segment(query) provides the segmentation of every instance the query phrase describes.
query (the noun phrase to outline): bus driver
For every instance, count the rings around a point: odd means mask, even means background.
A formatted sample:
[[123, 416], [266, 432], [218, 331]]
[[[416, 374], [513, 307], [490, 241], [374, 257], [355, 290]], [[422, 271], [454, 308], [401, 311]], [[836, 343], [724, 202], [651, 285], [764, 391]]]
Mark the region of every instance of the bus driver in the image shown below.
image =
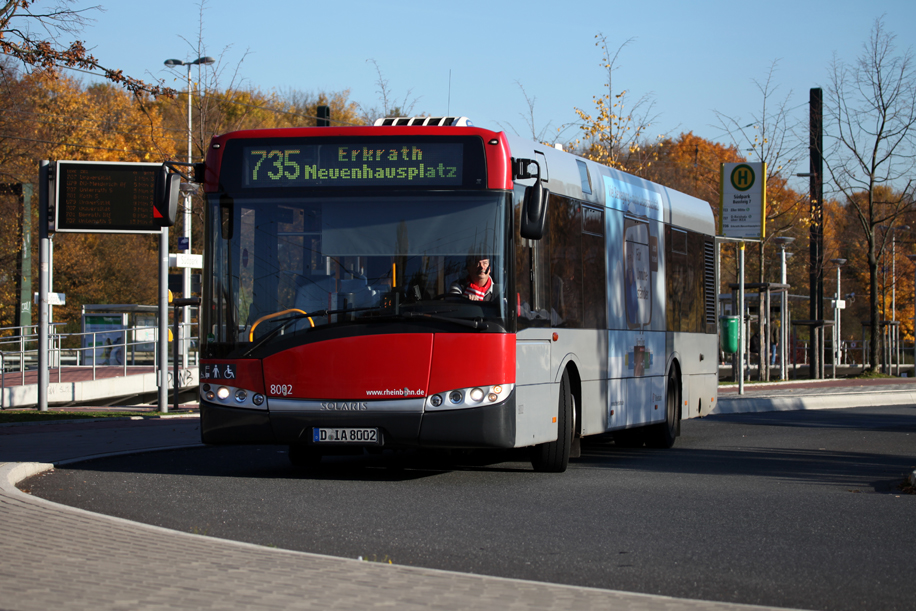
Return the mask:
[[449, 296], [462, 296], [472, 301], [494, 301], [497, 297], [494, 284], [490, 274], [490, 263], [488, 258], [482, 258], [470, 255], [467, 259], [467, 267], [468, 275], [467, 279], [454, 282], [449, 289]]

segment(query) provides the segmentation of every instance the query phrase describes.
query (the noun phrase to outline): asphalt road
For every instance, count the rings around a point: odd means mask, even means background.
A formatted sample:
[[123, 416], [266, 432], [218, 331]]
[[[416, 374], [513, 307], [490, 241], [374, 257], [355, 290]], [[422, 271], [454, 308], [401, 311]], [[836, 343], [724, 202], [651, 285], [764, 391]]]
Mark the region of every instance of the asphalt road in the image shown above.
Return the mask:
[[916, 609], [912, 585], [916, 569], [916, 495], [903, 494], [897, 487], [916, 466], [916, 407], [872, 407], [849, 409], [717, 416], [683, 422], [683, 435], [673, 450], [621, 449], [608, 442], [590, 442], [564, 475], [532, 473], [525, 454], [364, 456], [334, 459], [315, 475], [291, 469], [283, 447], [214, 447], [117, 457], [76, 464], [21, 483], [37, 496], [90, 510], [189, 532], [298, 550], [417, 566], [689, 598], [812, 609]]

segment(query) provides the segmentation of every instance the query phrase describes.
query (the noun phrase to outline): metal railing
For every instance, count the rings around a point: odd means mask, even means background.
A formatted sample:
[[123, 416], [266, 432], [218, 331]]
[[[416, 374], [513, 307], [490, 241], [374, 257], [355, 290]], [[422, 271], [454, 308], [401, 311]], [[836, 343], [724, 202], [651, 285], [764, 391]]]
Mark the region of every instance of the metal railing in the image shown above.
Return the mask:
[[[56, 371], [56, 381], [60, 384], [64, 368], [92, 369], [92, 380], [96, 380], [98, 367], [121, 366], [121, 375], [128, 375], [128, 366], [146, 365], [155, 367], [158, 362], [158, 328], [154, 326], [136, 326], [115, 330], [69, 333], [57, 333], [63, 323], [55, 323], [50, 326], [49, 347], [49, 368]], [[20, 385], [25, 385], [26, 373], [38, 370], [38, 325], [21, 327], [0, 327], [0, 409], [5, 409], [5, 388], [10, 374], [18, 374]], [[180, 336], [172, 341], [180, 341], [188, 352], [188, 366], [199, 365], [198, 337], [194, 332], [199, 323], [193, 321], [181, 324]], [[106, 342], [115, 333], [120, 334], [120, 341], [116, 343]], [[167, 355], [170, 363], [172, 352], [170, 348]], [[74, 343], [80, 347], [63, 347]]]

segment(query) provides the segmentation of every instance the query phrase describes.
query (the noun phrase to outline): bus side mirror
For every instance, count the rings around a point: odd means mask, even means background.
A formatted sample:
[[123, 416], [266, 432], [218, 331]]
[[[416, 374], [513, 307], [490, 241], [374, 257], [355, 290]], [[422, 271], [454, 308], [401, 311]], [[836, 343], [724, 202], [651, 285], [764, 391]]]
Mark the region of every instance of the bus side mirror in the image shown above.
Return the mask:
[[[520, 236], [526, 239], [539, 240], [543, 237], [546, 219], [548, 191], [541, 183], [541, 173], [540, 164], [536, 161], [528, 159], [512, 159], [514, 179], [524, 179], [535, 178], [535, 183], [525, 189], [520, 222]], [[536, 166], [536, 173], [532, 174], [530, 170], [531, 165]]]
[[543, 237], [546, 220], [548, 190], [538, 180], [535, 184], [526, 188], [521, 213], [520, 236], [526, 239], [539, 240]]
[[177, 215], [177, 205], [181, 178], [179, 174], [169, 172], [164, 164], [156, 180], [154, 190], [154, 202], [153, 217], [156, 224], [161, 227], [170, 227], [175, 224]]

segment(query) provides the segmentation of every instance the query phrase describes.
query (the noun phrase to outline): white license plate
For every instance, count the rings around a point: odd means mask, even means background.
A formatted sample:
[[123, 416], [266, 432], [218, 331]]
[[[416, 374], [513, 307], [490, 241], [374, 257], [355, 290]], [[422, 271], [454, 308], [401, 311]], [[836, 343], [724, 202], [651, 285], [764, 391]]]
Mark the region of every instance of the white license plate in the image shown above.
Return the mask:
[[313, 428], [313, 439], [314, 443], [341, 443], [366, 444], [381, 444], [381, 437], [377, 428]]

